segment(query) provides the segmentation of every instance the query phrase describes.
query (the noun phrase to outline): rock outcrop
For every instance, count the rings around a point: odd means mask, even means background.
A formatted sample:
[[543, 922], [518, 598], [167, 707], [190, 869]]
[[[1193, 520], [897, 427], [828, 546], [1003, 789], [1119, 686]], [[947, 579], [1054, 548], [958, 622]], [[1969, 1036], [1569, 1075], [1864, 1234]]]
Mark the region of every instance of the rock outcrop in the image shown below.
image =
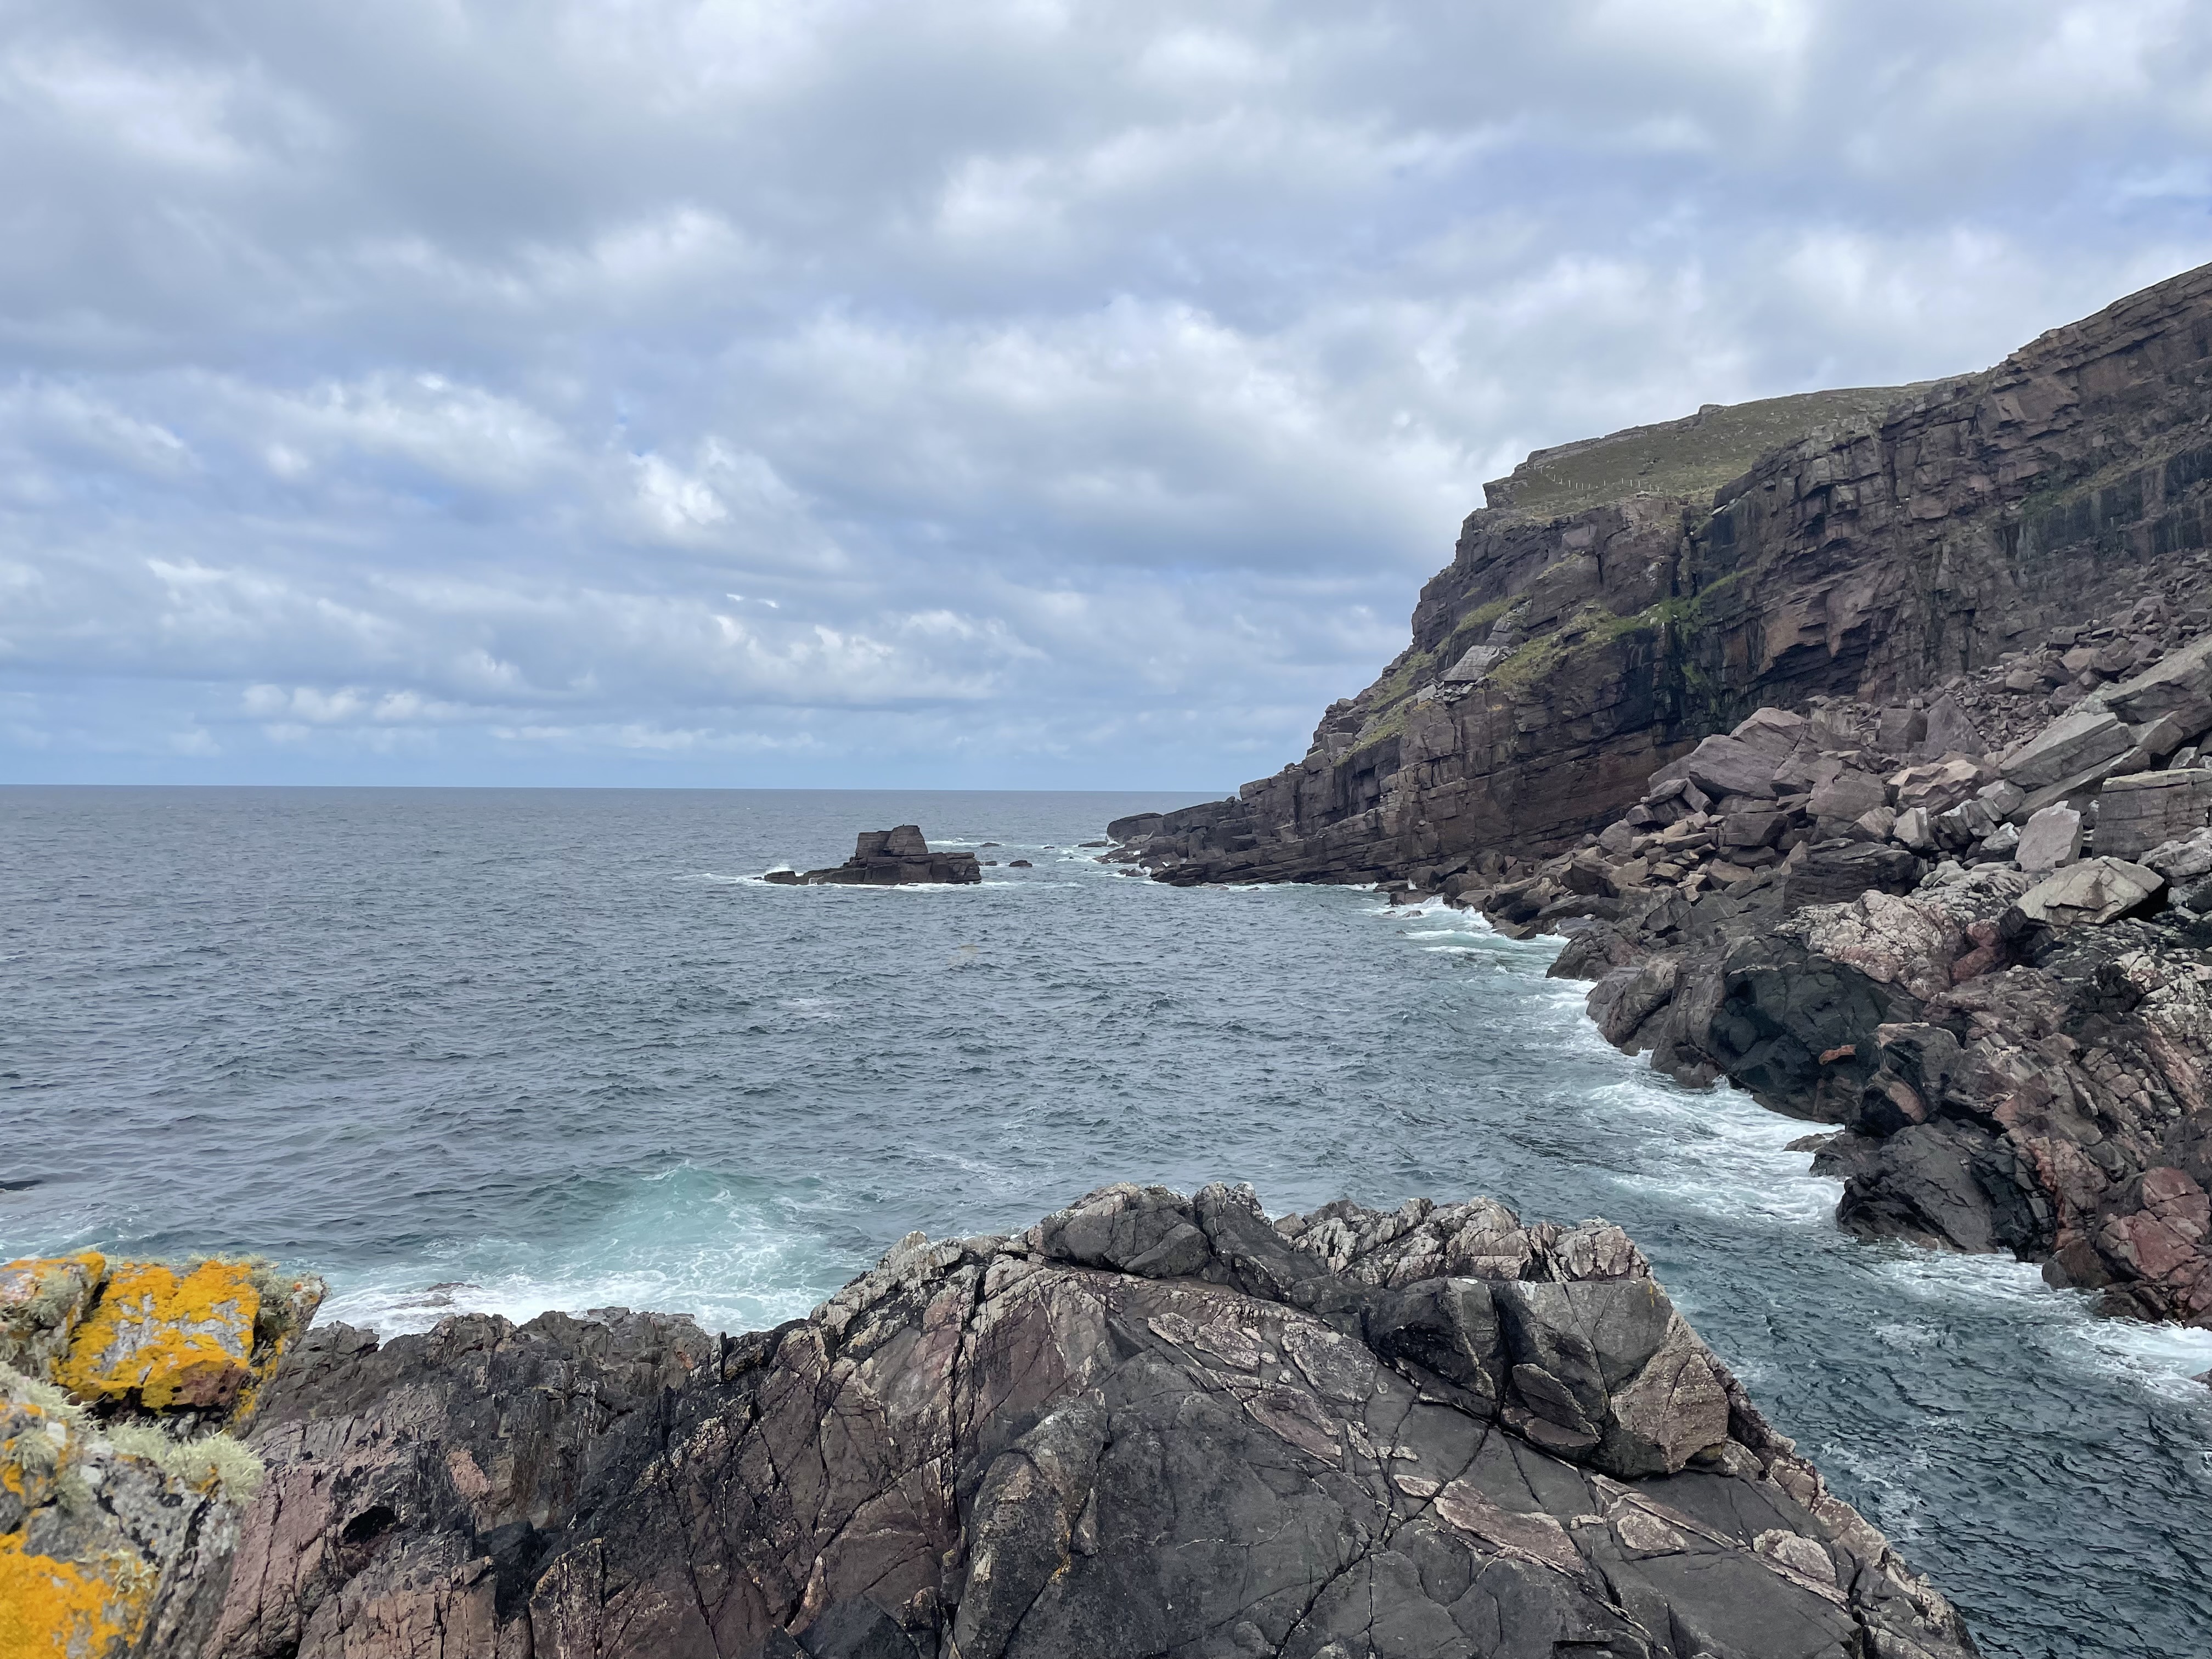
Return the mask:
[[917, 825], [906, 824], [890, 830], [860, 832], [854, 855], [841, 866], [801, 872], [784, 868], [767, 872], [763, 879], [781, 884], [833, 884], [884, 886], [939, 884], [970, 884], [981, 883], [981, 867], [973, 852], [931, 851]]
[[[2053, 1283], [2104, 1289], [2112, 1310], [2212, 1325], [2212, 775], [2194, 761], [2212, 731], [2212, 639], [2186, 641], [2095, 691], [1991, 755], [1954, 696], [1926, 710], [1824, 705], [1808, 717], [1766, 708], [1652, 775], [1643, 800], [1579, 848], [1492, 882], [1455, 875], [1443, 891], [1519, 937], [1550, 929], [1571, 935], [1552, 971], [1596, 980], [1587, 1006], [1606, 1038], [1688, 1084], [1729, 1079], [1780, 1111], [1843, 1126], [1815, 1166], [1846, 1178], [1838, 1218], [1851, 1231], [2036, 1260]], [[1930, 755], [1929, 733], [1957, 746]]]
[[386, 1343], [339, 1325], [310, 1334], [268, 1393], [252, 1443], [269, 1470], [226, 1573], [219, 1621], [198, 1653], [224, 1659], [1070, 1659], [1070, 1656], [1613, 1656], [1962, 1659], [1975, 1650], [1953, 1609], [1764, 1420], [1732, 1375], [1683, 1322], [1629, 1239], [1607, 1223], [1527, 1225], [1488, 1200], [1371, 1212], [1345, 1202], [1271, 1223], [1246, 1189], [1099, 1190], [1022, 1234], [931, 1243], [915, 1234], [805, 1321], [731, 1340], [653, 1314], [546, 1315], [524, 1326], [472, 1315]]
[[[1763, 705], [1806, 711], [1814, 696], [1934, 704], [1947, 679], [1991, 671], [2007, 699], [2041, 714], [2141, 665], [2139, 629], [2076, 639], [2081, 617], [2178, 588], [2199, 629], [2207, 500], [2212, 497], [2212, 266], [2166, 282], [2036, 341], [1988, 372], [1925, 386], [1744, 406], [1535, 456], [1466, 521], [1454, 562], [1423, 590], [1409, 647], [1366, 691], [1326, 711], [1305, 759], [1220, 801], [1113, 825], [1127, 856], [1168, 881], [1405, 879], [1428, 889], [1485, 856], [1539, 857], [1571, 846], [1638, 799], [1651, 773]], [[2059, 739], [2034, 787], [2063, 790], [2078, 771], [2125, 757], [2112, 725], [2094, 720]], [[2134, 708], [2106, 711], [2133, 731], [2170, 711], [2148, 690]]]
[[202, 1651], [215, 1623], [244, 1504], [261, 1476], [260, 1463], [235, 1437], [273, 1372], [320, 1302], [321, 1283], [252, 1263], [114, 1263], [89, 1254], [0, 1266], [0, 1652], [11, 1659], [155, 1659]]

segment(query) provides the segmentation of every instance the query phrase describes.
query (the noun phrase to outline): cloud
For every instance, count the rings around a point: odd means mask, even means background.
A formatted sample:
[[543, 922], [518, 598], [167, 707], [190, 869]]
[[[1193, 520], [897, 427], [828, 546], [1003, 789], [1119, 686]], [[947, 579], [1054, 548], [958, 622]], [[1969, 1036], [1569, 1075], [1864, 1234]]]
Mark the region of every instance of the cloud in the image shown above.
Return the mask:
[[2183, 1], [1595, 0], [1396, 8], [1249, 0], [1215, 9], [960, 0], [928, 7], [418, 0], [365, 9], [0, 0], [0, 147], [41, 158], [0, 189], [0, 775], [435, 778], [1232, 784], [1299, 753], [1320, 708], [1372, 678], [1480, 488], [1531, 448], [1742, 398], [1962, 371], [2212, 252], [2212, 29]]

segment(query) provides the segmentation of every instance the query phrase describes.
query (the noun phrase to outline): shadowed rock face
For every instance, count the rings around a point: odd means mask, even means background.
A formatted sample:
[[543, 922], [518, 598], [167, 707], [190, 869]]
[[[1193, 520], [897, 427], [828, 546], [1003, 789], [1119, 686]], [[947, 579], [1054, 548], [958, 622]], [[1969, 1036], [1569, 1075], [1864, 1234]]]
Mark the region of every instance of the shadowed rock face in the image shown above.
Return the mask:
[[246, 1519], [212, 1653], [243, 1659], [838, 1656], [842, 1659], [1206, 1656], [1836, 1656], [1954, 1659], [1974, 1650], [1949, 1607], [1765, 1424], [1734, 1379], [1680, 1320], [1630, 1241], [1607, 1224], [1525, 1226], [1489, 1201], [1376, 1212], [1343, 1204], [1270, 1224], [1245, 1189], [1104, 1188], [1018, 1237], [905, 1242], [807, 1320], [732, 1340], [653, 1315], [458, 1319], [385, 1345], [340, 1326], [314, 1334], [272, 1389], [255, 1440], [270, 1477]]
[[[2137, 592], [2203, 550], [2212, 481], [2212, 266], [2179, 276], [2033, 343], [1989, 372], [1912, 389], [1880, 415], [1847, 400], [1802, 404], [1808, 421], [1719, 489], [1632, 495], [1557, 514], [1502, 504], [1467, 519], [1453, 562], [1423, 589], [1408, 648], [1366, 691], [1326, 711], [1305, 758], [1221, 801], [1115, 825], [1132, 855], [1167, 881], [1407, 879], [1428, 888], [1484, 851], [1541, 856], [1600, 828], [1638, 798], [1651, 771], [1762, 703], [1801, 708], [1817, 693], [1894, 702]], [[1698, 433], [1681, 422], [1664, 478], [1702, 477]], [[1584, 495], [1506, 488], [1499, 500], [1583, 501]]]

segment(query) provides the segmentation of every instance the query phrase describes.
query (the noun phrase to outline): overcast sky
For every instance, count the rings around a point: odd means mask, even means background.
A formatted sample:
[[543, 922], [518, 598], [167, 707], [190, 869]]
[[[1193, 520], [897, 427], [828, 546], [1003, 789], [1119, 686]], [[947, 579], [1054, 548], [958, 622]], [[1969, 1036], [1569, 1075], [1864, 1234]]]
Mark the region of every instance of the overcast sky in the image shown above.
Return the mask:
[[1324, 704], [1361, 688], [1404, 643], [1408, 609], [1492, 478], [1531, 448], [1757, 396], [1961, 372], [2212, 254], [2212, 9], [2185, 0], [1737, 0], [1255, 3], [358, 0], [0, 1], [0, 780], [1174, 787], [1223, 791], [1298, 757]]

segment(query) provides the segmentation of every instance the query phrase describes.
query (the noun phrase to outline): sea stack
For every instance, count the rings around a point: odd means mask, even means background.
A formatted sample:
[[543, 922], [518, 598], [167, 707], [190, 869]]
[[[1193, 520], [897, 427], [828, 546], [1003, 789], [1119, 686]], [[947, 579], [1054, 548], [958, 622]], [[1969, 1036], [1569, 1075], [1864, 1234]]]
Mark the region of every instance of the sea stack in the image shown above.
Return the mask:
[[932, 852], [917, 825], [903, 824], [887, 830], [871, 830], [860, 833], [854, 855], [841, 866], [801, 872], [785, 870], [768, 872], [764, 878], [778, 884], [845, 884], [888, 886], [932, 884], [973, 884], [981, 883], [980, 865], [972, 852]]

